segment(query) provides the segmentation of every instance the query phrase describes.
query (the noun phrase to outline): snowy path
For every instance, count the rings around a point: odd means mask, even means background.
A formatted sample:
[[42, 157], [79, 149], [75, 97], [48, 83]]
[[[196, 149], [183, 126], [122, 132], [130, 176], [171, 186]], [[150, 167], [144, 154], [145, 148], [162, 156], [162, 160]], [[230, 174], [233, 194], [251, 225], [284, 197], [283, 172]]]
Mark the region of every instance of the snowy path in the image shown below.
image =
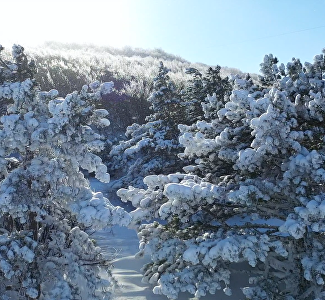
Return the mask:
[[116, 300], [130, 300], [128, 299], [137, 300], [166, 300], [166, 296], [154, 295], [151, 290], [153, 288], [141, 282], [142, 277], [140, 269], [148, 260], [144, 258], [140, 259], [133, 257], [138, 250], [138, 240], [135, 232], [128, 229], [115, 226], [111, 232], [100, 232], [95, 235], [98, 240], [98, 243], [105, 251], [110, 256], [115, 250], [116, 256], [113, 262], [114, 267], [113, 272], [114, 276], [118, 281], [121, 286], [121, 290], [117, 291]]
[[[133, 257], [138, 251], [138, 239], [135, 231], [123, 227], [115, 226], [111, 230], [96, 232], [92, 237], [96, 239], [99, 245], [110, 258], [114, 258], [113, 263], [114, 266], [113, 271], [114, 276], [118, 281], [121, 287], [120, 291], [117, 291], [115, 300], [169, 300], [166, 296], [153, 294], [152, 290], [153, 286], [141, 282], [142, 277], [141, 270], [143, 265], [150, 261], [150, 257], [138, 258]], [[240, 290], [236, 289], [231, 297], [227, 296], [221, 291], [214, 295], [208, 295], [199, 299], [201, 300], [243, 300], [244, 296]], [[92, 178], [91, 179], [91, 185], [94, 191], [102, 191], [105, 196], [109, 198], [107, 194], [107, 185], [105, 185]], [[181, 293], [177, 300], [193, 300], [198, 299], [187, 293]], [[109, 199], [115, 205], [123, 205], [123, 203], [116, 199]], [[242, 278], [238, 277], [239, 278], [233, 278], [234, 282], [242, 282]]]
[[[135, 232], [126, 228], [122, 228], [114, 225], [112, 231], [102, 232], [98, 232], [94, 236], [98, 241], [98, 245], [103, 248], [107, 255], [111, 257], [113, 253], [116, 253], [116, 257], [113, 262], [114, 267], [113, 274], [121, 286], [121, 290], [117, 294], [115, 300], [168, 300], [164, 295], [156, 295], [152, 293], [152, 286], [141, 282], [142, 276], [140, 269], [143, 265], [149, 261], [149, 257], [141, 258], [135, 258], [134, 256], [138, 251], [138, 240]], [[185, 294], [178, 298], [180, 300], [196, 299], [189, 294]], [[213, 298], [206, 297], [201, 299], [209, 300]], [[228, 296], [226, 300], [230, 300]]]

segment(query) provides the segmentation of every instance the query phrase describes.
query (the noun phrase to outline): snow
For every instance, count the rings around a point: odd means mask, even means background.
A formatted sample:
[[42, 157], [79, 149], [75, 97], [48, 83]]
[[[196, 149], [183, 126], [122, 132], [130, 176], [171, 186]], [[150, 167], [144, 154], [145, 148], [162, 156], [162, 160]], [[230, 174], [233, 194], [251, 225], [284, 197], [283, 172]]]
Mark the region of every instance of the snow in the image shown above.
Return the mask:
[[[115, 300], [167, 300], [168, 298], [162, 295], [154, 294], [152, 290], [154, 286], [147, 283], [142, 282], [142, 275], [141, 270], [142, 266], [150, 261], [150, 257], [147, 255], [141, 258], [135, 256], [139, 249], [138, 246], [138, 239], [135, 231], [123, 227], [115, 226], [110, 230], [96, 232], [93, 236], [97, 239], [99, 246], [103, 248], [105, 254], [113, 259], [113, 274], [120, 286], [120, 289], [116, 291], [116, 295]], [[224, 294], [223, 290], [217, 291], [216, 295], [207, 295], [199, 299], [204, 300], [241, 300], [245, 299], [244, 295], [239, 289], [232, 289], [232, 296], [230, 297]], [[178, 300], [195, 300], [198, 299], [187, 293], [181, 293], [177, 299]], [[234, 276], [237, 282], [242, 282], [242, 275], [239, 274]]]
[[[103, 249], [104, 255], [112, 259], [114, 267], [112, 271], [120, 286], [116, 293], [114, 300], [165, 300], [169, 299], [165, 296], [153, 293], [154, 285], [142, 281], [142, 276], [141, 269], [146, 263], [150, 262], [150, 257], [148, 253], [142, 257], [135, 256], [139, 251], [139, 241], [136, 232], [133, 230], [115, 225], [111, 228], [95, 232], [91, 237], [96, 239], [99, 247]], [[210, 294], [200, 297], [201, 300], [242, 300], [246, 299], [239, 287], [247, 284], [249, 278], [240, 273], [233, 275], [232, 280], [239, 286], [231, 289], [225, 287], [226, 293], [220, 289], [214, 295]], [[109, 198], [112, 204], [123, 206], [128, 205], [122, 202], [108, 192], [108, 185], [100, 182], [94, 178], [90, 178], [92, 189], [97, 192], [102, 191], [105, 197]], [[194, 300], [199, 299], [188, 293], [181, 293], [176, 300]], [[197, 249], [189, 249], [184, 255], [190, 259], [194, 259]], [[154, 290], [159, 293], [159, 288]], [[130, 207], [124, 207], [129, 211]]]

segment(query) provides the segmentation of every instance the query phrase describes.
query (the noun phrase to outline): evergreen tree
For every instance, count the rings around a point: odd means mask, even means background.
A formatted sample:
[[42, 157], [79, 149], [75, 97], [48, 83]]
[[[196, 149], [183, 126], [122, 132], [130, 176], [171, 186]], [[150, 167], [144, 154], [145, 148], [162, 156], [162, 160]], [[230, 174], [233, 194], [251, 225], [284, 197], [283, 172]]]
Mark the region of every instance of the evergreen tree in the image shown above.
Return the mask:
[[[140, 238], [140, 255], [150, 250], [152, 262], [144, 267], [144, 279], [155, 285], [154, 293], [163, 294], [172, 299], [177, 299], [179, 292], [187, 291], [199, 297], [222, 288], [226, 295], [232, 294], [232, 274], [241, 273], [244, 280], [242, 290], [247, 299], [282, 300], [325, 299], [325, 289], [324, 285], [325, 215], [325, 166], [324, 128], [325, 103], [324, 52], [314, 57], [314, 63], [306, 63], [303, 68], [298, 60], [294, 59], [283, 72], [274, 77], [270, 72], [272, 84], [265, 88], [254, 85], [250, 78], [232, 77], [232, 92], [228, 102], [221, 108], [208, 96], [209, 110], [216, 106], [215, 119], [197, 122], [191, 126], [181, 127], [182, 135], [180, 139], [185, 148], [184, 157], [196, 158], [196, 164], [187, 168], [188, 174], [153, 175], [145, 177], [146, 189], [130, 188], [117, 191], [123, 201], [131, 201], [136, 208], [132, 213], [132, 223]], [[157, 223], [156, 219], [163, 219], [164, 223]]]
[[[6, 115], [1, 117], [0, 140], [0, 173], [2, 177], [0, 184], [0, 299], [7, 299], [110, 299], [114, 281], [110, 273], [110, 263], [103, 257], [101, 249], [93, 242], [85, 231], [90, 228], [101, 228], [115, 224], [128, 223], [128, 214], [121, 208], [112, 206], [101, 193], [93, 193], [81, 170], [95, 172], [95, 177], [104, 182], [110, 181], [105, 166], [94, 152], [100, 151], [104, 144], [92, 127], [107, 126], [110, 122], [106, 119], [107, 111], [95, 108], [95, 103], [111, 90], [113, 83], [96, 83], [83, 87], [80, 93], [74, 92], [63, 99], [57, 97], [58, 93], [55, 89], [48, 92], [40, 91], [33, 77], [33, 63], [28, 63], [23, 47], [15, 45], [12, 52], [14, 62], [1, 60], [0, 77], [0, 99], [10, 102]], [[8, 159], [13, 153], [17, 158], [9, 168]], [[108, 270], [106, 275], [100, 272]]]
[[260, 70], [263, 75], [259, 77], [260, 82], [264, 85], [268, 86], [272, 85], [275, 81], [283, 75], [284, 75], [285, 69], [284, 65], [282, 63], [278, 68], [278, 58], [272, 56], [274, 55], [270, 54], [264, 56], [264, 60], [263, 61], [260, 65], [261, 69]]
[[190, 74], [194, 77], [187, 82], [186, 88], [182, 91], [182, 98], [187, 108], [186, 112], [187, 116], [186, 120], [188, 124], [184, 123], [184, 119], [181, 123], [187, 125], [193, 124], [197, 119], [202, 118], [202, 106], [206, 99], [208, 95], [212, 96], [215, 95], [215, 98], [219, 101], [221, 105], [230, 94], [231, 87], [229, 82], [228, 77], [222, 78], [220, 74], [221, 68], [220, 66], [216, 66], [215, 68], [209, 67], [204, 75], [194, 68], [190, 68], [186, 70], [186, 74]]
[[168, 74], [169, 70], [161, 63], [159, 69], [158, 74], [154, 79], [154, 90], [148, 100], [151, 106], [152, 113], [146, 119], [146, 123], [141, 125], [137, 124], [133, 124], [127, 128], [126, 133], [127, 140], [121, 142], [117, 145], [112, 147], [108, 161], [108, 166], [110, 171], [116, 180], [114, 187], [118, 188], [132, 184], [136, 186], [143, 186], [143, 179], [146, 175], [170, 173], [180, 168], [182, 162], [177, 155], [184, 149], [179, 145], [178, 138], [179, 134], [178, 125], [181, 121], [186, 119], [186, 113], [178, 92], [174, 84], [170, 79]]

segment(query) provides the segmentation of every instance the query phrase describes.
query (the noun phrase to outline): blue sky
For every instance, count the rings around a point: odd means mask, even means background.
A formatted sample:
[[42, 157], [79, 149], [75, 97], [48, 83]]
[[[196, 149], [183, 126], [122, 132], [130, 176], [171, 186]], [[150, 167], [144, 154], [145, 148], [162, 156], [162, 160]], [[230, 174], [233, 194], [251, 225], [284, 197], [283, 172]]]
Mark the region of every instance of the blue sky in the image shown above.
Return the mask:
[[39, 44], [45, 41], [54, 40], [66, 42], [90, 43], [120, 47], [126, 46], [139, 47], [148, 49], [159, 48], [182, 57], [190, 61], [238, 68], [245, 72], [257, 72], [264, 55], [270, 53], [276, 55], [280, 61], [286, 63], [293, 57], [300, 58], [302, 62], [309, 61], [325, 47], [325, 0], [168, 0], [54, 0], [15, 0], [20, 4], [13, 8], [12, 0], [4, 0], [1, 4], [2, 10], [11, 12], [2, 16], [2, 24], [10, 24], [10, 26], [0, 26], [0, 43], [8, 47], [10, 43], [19, 43], [24, 45]]

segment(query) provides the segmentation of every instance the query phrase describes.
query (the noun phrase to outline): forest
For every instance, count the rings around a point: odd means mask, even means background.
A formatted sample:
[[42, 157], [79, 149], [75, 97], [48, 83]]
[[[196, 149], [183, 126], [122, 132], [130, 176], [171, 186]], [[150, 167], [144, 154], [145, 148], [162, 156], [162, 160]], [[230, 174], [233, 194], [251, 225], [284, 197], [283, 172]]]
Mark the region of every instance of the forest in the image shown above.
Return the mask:
[[[120, 49], [87, 45], [48, 43], [40, 49], [26, 49], [15, 44], [10, 51], [0, 45], [0, 276], [0, 299], [90, 300], [113, 299], [118, 283], [112, 274], [113, 265], [91, 234], [115, 225], [127, 227], [137, 232], [139, 247], [138, 258], [150, 254], [150, 261], [143, 266], [143, 281], [151, 285], [153, 294], [179, 299], [184, 291], [199, 299], [222, 291], [226, 298], [232, 294], [237, 282], [233, 279], [236, 273], [243, 278], [240, 288], [243, 299], [266, 300], [325, 300], [325, 221], [325, 149], [324, 145], [325, 87], [325, 48], [309, 62], [302, 63], [297, 57], [285, 64], [272, 54], [266, 54], [260, 65], [260, 74], [245, 74], [234, 68], [194, 64], [162, 50]], [[102, 192], [92, 190], [89, 180], [95, 179], [109, 187], [109, 199]], [[111, 199], [119, 199], [121, 205], [113, 205]]]

